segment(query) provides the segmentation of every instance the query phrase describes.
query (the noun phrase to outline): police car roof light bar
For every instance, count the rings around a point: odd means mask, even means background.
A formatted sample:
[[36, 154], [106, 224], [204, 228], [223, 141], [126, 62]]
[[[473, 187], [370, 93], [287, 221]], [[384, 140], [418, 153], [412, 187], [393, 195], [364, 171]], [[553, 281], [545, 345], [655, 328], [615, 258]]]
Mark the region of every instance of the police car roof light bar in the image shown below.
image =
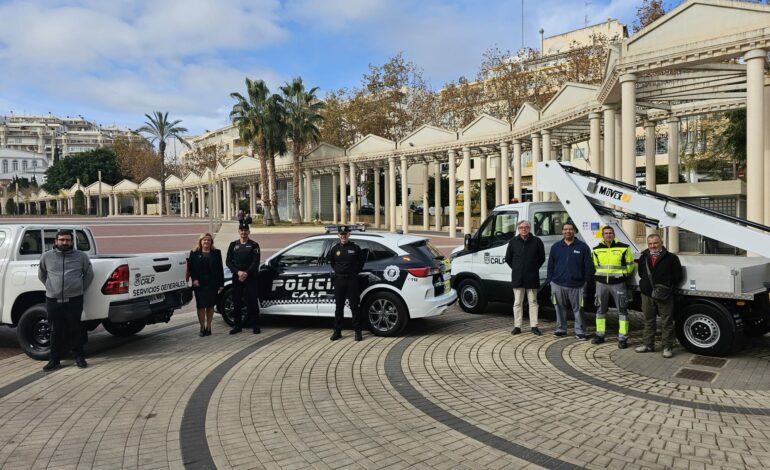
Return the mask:
[[366, 232], [366, 224], [338, 224], [336, 225], [328, 225], [324, 227], [327, 234], [332, 233], [338, 233], [340, 227], [346, 226], [350, 232], [356, 231], [361, 232]]

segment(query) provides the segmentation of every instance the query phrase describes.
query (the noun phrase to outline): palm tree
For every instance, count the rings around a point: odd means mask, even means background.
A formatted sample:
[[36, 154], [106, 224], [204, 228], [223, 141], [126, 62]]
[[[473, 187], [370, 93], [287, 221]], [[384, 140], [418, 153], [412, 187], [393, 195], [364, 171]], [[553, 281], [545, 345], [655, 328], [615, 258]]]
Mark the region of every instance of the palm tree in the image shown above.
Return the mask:
[[284, 104], [281, 96], [274, 94], [267, 99], [266, 114], [266, 123], [264, 135], [266, 149], [269, 156], [268, 161], [268, 165], [271, 195], [271, 207], [273, 220], [277, 223], [280, 219], [278, 212], [277, 183], [277, 177], [275, 165], [275, 156], [285, 154], [287, 150], [286, 138], [287, 136], [287, 129]]
[[268, 154], [267, 141], [265, 136], [267, 127], [269, 90], [264, 81], [245, 79], [248, 99], [236, 92], [229, 95], [237, 101], [230, 113], [230, 119], [238, 127], [241, 140], [250, 145], [252, 154], [256, 154], [260, 162], [260, 191], [264, 210], [264, 225], [273, 225], [272, 208], [268, 170]]
[[181, 136], [189, 131], [185, 128], [179, 126], [182, 120], [168, 121], [168, 112], [164, 113], [155, 110], [154, 115], [145, 114], [147, 120], [143, 126], [134, 132], [140, 134], [145, 134], [153, 145], [157, 140], [161, 166], [160, 184], [161, 182], [161, 192], [159, 204], [161, 216], [166, 212], [165, 201], [165, 181], [166, 177], [165, 156], [165, 152], [168, 140], [174, 138], [187, 147], [191, 147], [189, 143]]
[[325, 104], [316, 97], [318, 86], [306, 91], [301, 76], [294, 79], [281, 88], [284, 98], [284, 106], [286, 111], [287, 133], [292, 142], [293, 164], [293, 191], [294, 209], [291, 222], [300, 223], [300, 193], [299, 189], [300, 181], [301, 154], [306, 148], [308, 144], [317, 144], [320, 139], [320, 131], [318, 126], [323, 123], [322, 110]]

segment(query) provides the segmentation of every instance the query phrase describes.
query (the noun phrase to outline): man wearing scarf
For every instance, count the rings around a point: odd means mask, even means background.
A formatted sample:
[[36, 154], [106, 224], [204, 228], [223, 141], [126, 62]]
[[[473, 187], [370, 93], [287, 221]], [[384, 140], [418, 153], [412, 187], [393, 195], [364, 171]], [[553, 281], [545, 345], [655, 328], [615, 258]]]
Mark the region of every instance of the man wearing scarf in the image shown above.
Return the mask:
[[[661, 315], [661, 338], [664, 359], [673, 357], [674, 337], [674, 299], [673, 290], [681, 283], [683, 276], [680, 260], [676, 255], [666, 250], [659, 235], [653, 234], [647, 237], [648, 249], [642, 252], [639, 261], [640, 288], [642, 299], [642, 309], [644, 316], [643, 344], [634, 349], [639, 353], [654, 352], [654, 340], [656, 328], [656, 316]], [[656, 285], [668, 287], [672, 293], [664, 300], [653, 298], [653, 291]]]

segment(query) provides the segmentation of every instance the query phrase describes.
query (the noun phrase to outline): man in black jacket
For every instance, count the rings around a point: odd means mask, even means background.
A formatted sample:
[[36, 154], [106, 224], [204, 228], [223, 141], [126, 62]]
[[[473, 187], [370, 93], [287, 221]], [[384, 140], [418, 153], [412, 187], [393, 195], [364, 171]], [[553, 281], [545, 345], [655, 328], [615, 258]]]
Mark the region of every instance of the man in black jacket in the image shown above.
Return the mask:
[[[661, 237], [655, 233], [647, 237], [648, 249], [641, 253], [638, 270], [640, 278], [639, 286], [642, 298], [642, 310], [644, 314], [644, 321], [643, 344], [634, 350], [639, 353], [654, 351], [654, 339], [656, 328], [656, 314], [661, 315], [661, 340], [663, 348], [663, 358], [669, 358], [673, 357], [673, 348], [675, 339], [673, 311], [674, 307], [674, 299], [673, 290], [682, 282], [683, 274], [680, 259], [674, 254], [669, 252], [663, 247]], [[669, 288], [670, 293], [667, 299], [653, 298], [654, 285], [665, 286]]]
[[362, 271], [365, 260], [364, 254], [358, 245], [350, 241], [350, 228], [345, 225], [339, 225], [338, 230], [340, 242], [333, 246], [329, 254], [329, 261], [334, 272], [335, 311], [334, 330], [331, 341], [337, 340], [342, 337], [341, 333], [345, 302], [347, 299], [352, 315], [352, 322], [355, 333], [355, 341], [362, 341], [362, 328], [359, 309], [360, 295], [360, 288], [358, 275]]
[[512, 331], [514, 335], [521, 333], [523, 299], [526, 293], [529, 304], [529, 321], [532, 334], [541, 335], [538, 326], [538, 308], [537, 293], [540, 286], [540, 280], [539, 271], [545, 260], [544, 247], [543, 242], [537, 237], [530, 233], [531, 225], [527, 220], [520, 220], [517, 225], [519, 234], [510, 240], [505, 257], [506, 263], [511, 267], [512, 277], [511, 285], [514, 293], [514, 304], [513, 308], [514, 320], [514, 327]]
[[249, 226], [250, 218], [239, 224], [239, 239], [230, 243], [226, 257], [226, 264], [232, 273], [232, 296], [234, 307], [234, 320], [235, 324], [229, 334], [235, 334], [242, 331], [243, 317], [241, 313], [244, 295], [246, 297], [247, 315], [253, 317], [253, 334], [260, 334], [260, 329], [258, 317], [259, 312], [257, 288], [258, 288], [257, 278], [260, 261], [260, 248], [258, 243], [249, 238], [250, 230]]

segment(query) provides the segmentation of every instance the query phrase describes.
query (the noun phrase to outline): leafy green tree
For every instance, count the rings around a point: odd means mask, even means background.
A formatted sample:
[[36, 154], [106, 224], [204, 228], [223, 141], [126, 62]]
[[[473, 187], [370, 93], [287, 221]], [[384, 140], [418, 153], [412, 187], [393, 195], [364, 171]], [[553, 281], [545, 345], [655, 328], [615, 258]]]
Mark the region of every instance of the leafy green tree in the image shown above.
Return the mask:
[[78, 189], [75, 193], [73, 197], [73, 210], [74, 214], [79, 215], [85, 215], [86, 205], [85, 196], [82, 190]]
[[5, 214], [8, 215], [16, 215], [17, 213], [17, 207], [15, 199], [11, 197], [10, 197], [6, 200], [5, 209]]
[[323, 121], [322, 111], [325, 104], [316, 97], [318, 86], [306, 91], [302, 78], [296, 78], [281, 88], [284, 103], [287, 137], [291, 139], [293, 159], [292, 171], [294, 211], [292, 217], [292, 223], [300, 223], [300, 182], [301, 160], [302, 154], [307, 150], [308, 146], [318, 144], [320, 137], [319, 127]]
[[81, 184], [86, 186], [98, 180], [98, 171], [102, 171], [102, 181], [113, 185], [124, 178], [119, 169], [116, 155], [111, 148], [102, 148], [85, 152], [73, 154], [56, 162], [46, 170], [46, 183], [42, 186], [47, 192], [54, 194], [60, 189], [68, 189], [80, 179]]
[[166, 176], [165, 153], [167, 143], [170, 139], [175, 138], [181, 143], [189, 148], [190, 144], [181, 135], [188, 132], [186, 128], [179, 126], [182, 120], [168, 121], [168, 112], [164, 113], [159, 111], [155, 111], [153, 116], [145, 114], [147, 120], [143, 126], [136, 130], [136, 133], [143, 134], [148, 137], [151, 143], [158, 142], [158, 146], [160, 159], [160, 168], [161, 172], [160, 177], [161, 189], [160, 214], [164, 216], [168, 209], [165, 208], [163, 202], [166, 196], [165, 183]]

